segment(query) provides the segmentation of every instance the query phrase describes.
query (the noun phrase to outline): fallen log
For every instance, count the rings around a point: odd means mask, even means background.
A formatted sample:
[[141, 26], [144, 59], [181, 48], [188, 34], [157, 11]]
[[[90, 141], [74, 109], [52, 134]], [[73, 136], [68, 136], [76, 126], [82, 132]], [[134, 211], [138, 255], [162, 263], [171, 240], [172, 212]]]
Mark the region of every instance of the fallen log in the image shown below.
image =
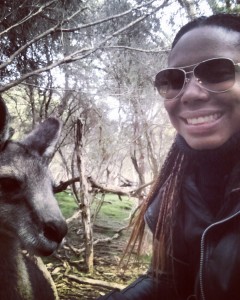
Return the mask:
[[79, 277], [75, 275], [63, 275], [66, 277], [78, 283], [94, 285], [94, 286], [107, 287], [105, 288], [117, 289], [121, 290], [125, 288], [127, 286], [125, 285], [111, 282], [101, 281], [103, 280], [98, 280], [90, 278], [83, 277]]

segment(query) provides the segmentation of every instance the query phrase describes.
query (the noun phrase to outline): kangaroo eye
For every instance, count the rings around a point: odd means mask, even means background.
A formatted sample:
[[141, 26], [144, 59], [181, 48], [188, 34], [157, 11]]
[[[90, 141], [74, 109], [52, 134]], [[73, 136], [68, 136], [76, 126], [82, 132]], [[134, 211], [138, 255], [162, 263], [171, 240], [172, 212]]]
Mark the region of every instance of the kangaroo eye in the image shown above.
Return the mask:
[[21, 185], [21, 182], [18, 180], [14, 178], [0, 178], [0, 190], [4, 191], [5, 192], [15, 192], [20, 189]]

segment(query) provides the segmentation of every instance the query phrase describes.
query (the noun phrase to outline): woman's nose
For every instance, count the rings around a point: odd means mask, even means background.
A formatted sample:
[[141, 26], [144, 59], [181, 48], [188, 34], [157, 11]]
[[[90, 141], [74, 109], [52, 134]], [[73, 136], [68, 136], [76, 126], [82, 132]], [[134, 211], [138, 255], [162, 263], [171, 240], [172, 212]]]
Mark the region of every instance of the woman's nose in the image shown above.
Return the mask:
[[188, 81], [186, 82], [182, 93], [180, 97], [180, 101], [186, 104], [188, 103], [192, 103], [198, 101], [207, 101], [208, 99], [208, 91], [206, 90], [198, 83], [197, 79], [193, 76], [192, 76], [186, 80]]

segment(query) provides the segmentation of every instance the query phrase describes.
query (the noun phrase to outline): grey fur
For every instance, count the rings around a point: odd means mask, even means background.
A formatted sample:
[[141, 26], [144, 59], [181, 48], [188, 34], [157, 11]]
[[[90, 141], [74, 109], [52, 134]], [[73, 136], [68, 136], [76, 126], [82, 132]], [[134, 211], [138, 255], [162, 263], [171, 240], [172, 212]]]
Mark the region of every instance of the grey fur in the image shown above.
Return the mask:
[[[48, 164], [53, 152], [61, 130], [61, 125], [57, 119], [51, 118], [42, 123], [21, 142], [7, 141], [8, 136], [7, 132], [8, 125], [6, 121], [0, 130], [1, 143], [0, 160], [0, 300], [31, 300], [39, 299], [50, 300], [55, 299], [49, 285], [39, 269], [27, 258], [23, 257], [22, 253], [22, 249], [27, 249], [31, 254], [46, 255], [50, 255], [55, 251], [61, 242], [67, 231], [66, 223], [62, 215], [52, 190], [52, 181], [48, 169]], [[6, 113], [7, 109], [1, 109], [5, 105], [0, 98], [0, 119], [2, 114]]]
[[0, 97], [0, 146], [4, 144], [5, 141], [9, 138], [10, 132], [9, 125], [8, 127], [9, 121], [9, 115], [8, 110], [1, 96]]

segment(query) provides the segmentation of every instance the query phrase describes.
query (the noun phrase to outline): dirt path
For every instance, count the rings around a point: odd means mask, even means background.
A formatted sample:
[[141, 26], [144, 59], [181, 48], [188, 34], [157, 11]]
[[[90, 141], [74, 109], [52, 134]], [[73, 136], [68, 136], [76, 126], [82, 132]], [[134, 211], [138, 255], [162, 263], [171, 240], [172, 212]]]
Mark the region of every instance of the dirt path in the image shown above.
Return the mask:
[[[94, 248], [94, 273], [90, 275], [84, 272], [83, 259], [81, 255], [79, 256], [75, 255], [71, 250], [61, 250], [58, 254], [58, 258], [51, 258], [47, 265], [52, 274], [54, 280], [56, 284], [60, 298], [60, 300], [74, 300], [78, 299], [85, 300], [89, 300], [96, 299], [100, 296], [112, 290], [114, 284], [117, 284], [119, 288], [126, 286], [141, 274], [145, 273], [148, 265], [147, 263], [138, 268], [137, 264], [132, 261], [128, 264], [128, 269], [124, 271], [119, 268], [119, 261], [123, 252], [127, 240], [129, 236], [129, 231], [124, 231], [122, 235], [119, 238], [107, 243], [99, 243]], [[122, 224], [108, 225], [104, 227], [103, 222], [97, 222], [97, 224], [94, 228], [94, 238], [105, 238], [110, 236], [114, 230], [118, 230]], [[78, 247], [79, 242], [82, 238], [82, 232], [78, 229], [82, 226], [78, 222], [74, 221], [69, 226], [68, 238], [74, 247]]]

